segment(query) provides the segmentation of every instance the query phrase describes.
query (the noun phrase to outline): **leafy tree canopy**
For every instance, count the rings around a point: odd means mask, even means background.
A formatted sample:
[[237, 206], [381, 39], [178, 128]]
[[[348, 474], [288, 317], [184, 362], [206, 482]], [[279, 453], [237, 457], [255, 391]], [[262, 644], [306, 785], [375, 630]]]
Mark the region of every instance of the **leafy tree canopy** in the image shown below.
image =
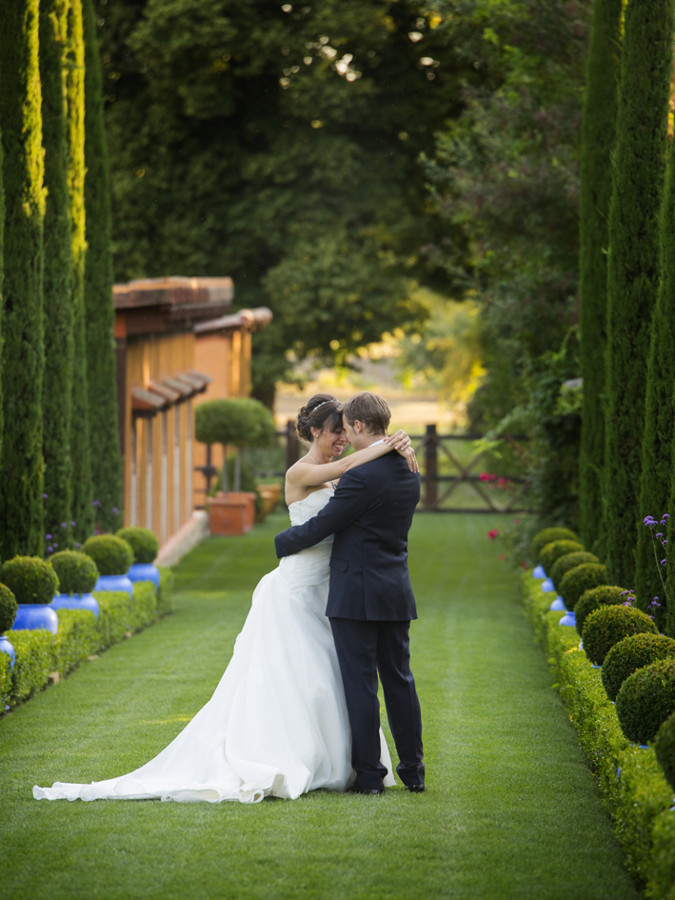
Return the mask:
[[438, 278], [447, 291], [453, 280], [419, 249], [439, 242], [440, 223], [429, 212], [419, 153], [431, 147], [433, 131], [462, 110], [461, 87], [480, 78], [471, 60], [459, 58], [451, 12], [449, 3], [445, 20], [418, 0], [328, 0], [300, 5], [254, 0], [99, 0], [112, 166], [117, 279], [170, 273], [232, 274], [241, 306], [266, 304], [274, 311], [274, 323], [256, 342], [254, 370], [257, 396], [268, 396], [273, 380], [287, 373], [287, 352], [335, 359], [397, 327], [417, 327], [427, 313], [408, 288], [414, 280]]
[[578, 248], [578, 140], [590, 2], [583, 0], [562, 4], [554, 0], [496, 0], [468, 0], [460, 5], [463, 13], [462, 50], [482, 74], [482, 79], [466, 85], [462, 95], [466, 106], [459, 119], [439, 127], [435, 154], [425, 162], [438, 215], [465, 238], [430, 246], [429, 254], [458, 284], [463, 282], [481, 306], [482, 356], [489, 373], [475, 400], [474, 419], [490, 426], [527, 399], [528, 362], [558, 348], [575, 315]]

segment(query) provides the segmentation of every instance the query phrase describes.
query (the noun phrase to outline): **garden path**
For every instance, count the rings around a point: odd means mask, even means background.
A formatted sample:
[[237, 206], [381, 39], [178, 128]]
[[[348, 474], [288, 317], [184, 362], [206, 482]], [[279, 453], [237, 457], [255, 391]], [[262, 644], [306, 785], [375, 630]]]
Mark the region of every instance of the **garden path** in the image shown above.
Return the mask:
[[459, 898], [463, 900], [561, 900], [621, 900], [639, 897], [622, 865], [620, 851], [569, 721], [552, 686], [546, 662], [523, 616], [516, 573], [500, 560], [498, 544], [487, 540], [487, 530], [507, 523], [479, 516], [417, 514], [411, 535], [411, 567], [420, 613], [412, 632], [413, 664], [423, 709], [428, 792], [413, 796], [398, 786], [375, 798], [317, 792], [294, 802], [268, 801], [256, 806], [159, 803], [155, 802], [39, 803], [31, 798], [32, 784], [108, 777], [139, 765], [160, 750], [208, 698], [227, 661], [259, 576], [275, 564], [271, 536], [286, 524], [279, 511], [245, 537], [207, 539], [177, 566], [175, 614], [115, 647], [0, 720], [0, 897], [61, 898], [337, 898]]

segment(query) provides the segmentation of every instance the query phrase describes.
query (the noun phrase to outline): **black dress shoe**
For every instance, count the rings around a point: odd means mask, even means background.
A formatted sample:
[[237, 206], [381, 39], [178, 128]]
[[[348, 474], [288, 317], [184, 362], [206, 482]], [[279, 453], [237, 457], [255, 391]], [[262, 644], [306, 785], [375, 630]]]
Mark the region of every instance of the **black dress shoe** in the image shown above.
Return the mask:
[[413, 793], [418, 793], [425, 792], [426, 788], [424, 783], [418, 783], [416, 784], [406, 785], [407, 790]]
[[358, 784], [359, 783], [354, 782], [347, 790], [347, 792], [352, 793], [367, 795], [378, 795], [384, 792], [384, 787], [376, 788], [368, 788]]

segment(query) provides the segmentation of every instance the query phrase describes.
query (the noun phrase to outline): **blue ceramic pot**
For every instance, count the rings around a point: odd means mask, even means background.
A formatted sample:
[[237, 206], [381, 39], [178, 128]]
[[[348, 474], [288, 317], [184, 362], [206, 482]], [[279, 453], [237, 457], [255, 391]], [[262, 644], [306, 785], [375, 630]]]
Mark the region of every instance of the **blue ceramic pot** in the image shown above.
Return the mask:
[[541, 590], [544, 592], [551, 592], [555, 590], [553, 583], [550, 578], [546, 578], [541, 585]]
[[158, 568], [154, 564], [148, 563], [135, 563], [130, 568], [128, 574], [129, 579], [133, 582], [142, 581], [151, 581], [155, 586], [158, 591], [160, 583], [160, 573]]
[[540, 579], [544, 579], [546, 577], [546, 573], [540, 563], [533, 570], [532, 574], [534, 578]]
[[566, 611], [564, 616], [560, 619], [558, 624], [562, 626], [569, 626], [574, 627], [576, 624], [575, 615], [574, 611]]
[[122, 575], [101, 575], [98, 580], [93, 591], [126, 591], [133, 599], [133, 583], [126, 574]]
[[7, 639], [6, 635], [0, 635], [0, 652], [6, 653], [10, 658], [10, 670], [12, 670], [14, 666], [15, 658], [15, 651], [13, 646], [9, 640]]
[[58, 628], [58, 618], [54, 609], [49, 604], [18, 604], [18, 612], [12, 630], [26, 630], [45, 629], [56, 635]]
[[92, 611], [97, 618], [99, 614], [99, 606], [97, 601], [90, 592], [86, 594], [74, 594], [76, 595], [62, 594], [56, 595], [50, 605], [54, 609], [79, 609]]
[[560, 596], [556, 596], [556, 598], [552, 602], [549, 608], [550, 611], [565, 611], [564, 601]]

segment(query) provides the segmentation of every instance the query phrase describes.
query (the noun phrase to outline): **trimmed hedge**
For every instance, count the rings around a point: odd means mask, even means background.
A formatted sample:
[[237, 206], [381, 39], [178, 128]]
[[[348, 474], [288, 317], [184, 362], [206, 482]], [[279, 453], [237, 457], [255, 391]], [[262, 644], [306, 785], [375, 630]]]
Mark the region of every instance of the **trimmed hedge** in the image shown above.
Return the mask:
[[599, 558], [593, 554], [583, 550], [565, 554], [557, 559], [554, 563], [551, 570], [550, 577], [557, 592], [559, 592], [560, 584], [562, 579], [567, 572], [579, 565], [585, 563], [599, 563]]
[[15, 663], [12, 675], [12, 685], [10, 693], [10, 706], [14, 706], [23, 701], [28, 699], [47, 684], [49, 674], [52, 670], [53, 654], [52, 646], [53, 636], [50, 632], [44, 629], [35, 630], [12, 630], [10, 639], [16, 654]]
[[68, 674], [91, 655], [99, 652], [122, 640], [129, 632], [138, 631], [170, 612], [173, 574], [169, 569], [160, 568], [160, 590], [156, 593], [151, 582], [139, 582], [134, 585], [133, 600], [126, 591], [118, 592], [99, 591], [95, 593], [99, 606], [98, 618], [89, 610], [57, 609], [59, 624], [56, 636], [44, 629], [11, 631], [9, 637], [17, 654], [13, 673], [9, 673], [9, 656], [0, 652], [0, 715], [5, 707], [12, 707], [27, 699], [47, 685], [50, 672], [57, 671], [63, 675]]
[[653, 740], [661, 725], [675, 710], [675, 659], [664, 659], [636, 671], [625, 680], [617, 695], [616, 702], [616, 712], [624, 734], [633, 741], [642, 745]]
[[657, 758], [671, 787], [675, 790], [675, 711], [661, 725], [655, 739], [654, 748]]
[[659, 660], [669, 658], [675, 658], [675, 639], [660, 634], [640, 633], [626, 637], [613, 646], [606, 655], [602, 667], [602, 680], [609, 698], [614, 701], [625, 679], [634, 672]]
[[522, 578], [522, 590], [527, 617], [548, 658], [561, 698], [578, 735], [579, 741], [596, 776], [598, 785], [609, 812], [629, 870], [639, 884], [646, 887], [646, 895], [653, 898], [675, 898], [675, 815], [669, 812], [673, 794], [653, 751], [631, 745], [621, 731], [615, 709], [603, 687], [599, 669], [594, 669], [580, 646], [575, 629], [559, 626], [560, 612], [549, 612], [550, 597], [541, 591], [539, 583], [527, 571]]
[[545, 545], [540, 552], [540, 561], [547, 575], [551, 575], [553, 567], [557, 560], [566, 555], [572, 553], [581, 552], [585, 549], [582, 544], [576, 541], [568, 540], [557, 540]]
[[556, 540], [569, 540], [578, 541], [579, 539], [575, 532], [568, 528], [564, 527], [550, 527], [542, 530], [535, 535], [531, 543], [531, 554], [535, 563], [541, 563], [540, 552], [545, 545]]
[[610, 605], [601, 607], [590, 614], [586, 619], [582, 633], [584, 650], [591, 662], [597, 665], [603, 665], [606, 656], [612, 647], [628, 636], [643, 633], [658, 634], [657, 629], [652, 619], [640, 610], [622, 605]]
[[560, 587], [560, 593], [567, 609], [574, 610], [577, 602], [585, 591], [603, 584], [607, 584], [607, 569], [605, 565], [593, 563], [585, 563], [572, 569], [564, 575]]
[[622, 605], [627, 599], [627, 593], [625, 589], [615, 585], [600, 585], [584, 592], [578, 601], [575, 608], [575, 622], [577, 630], [581, 636], [586, 618], [590, 613], [603, 606], [614, 605]]
[[151, 582], [144, 581], [134, 584], [134, 598], [129, 608], [129, 628], [134, 632], [142, 630], [145, 627], [158, 619], [157, 612], [157, 599], [154, 586]]
[[8, 654], [0, 651], [0, 715], [10, 705], [11, 683], [10, 658]]
[[94, 653], [97, 644], [96, 623], [96, 618], [93, 612], [88, 610], [58, 609], [57, 614], [59, 622], [57, 634], [53, 636], [52, 650], [53, 654], [52, 670], [57, 671], [62, 675], [68, 674], [86, 660], [90, 654]]
[[157, 610], [157, 616], [162, 617], [172, 611], [172, 596], [174, 584], [174, 576], [173, 572], [170, 568], [158, 567], [160, 572], [160, 583], [156, 594]]
[[130, 617], [129, 608], [132, 601], [127, 592], [101, 591], [94, 594], [99, 606], [99, 615], [97, 621], [97, 642], [96, 651], [102, 651], [122, 640], [130, 629]]

